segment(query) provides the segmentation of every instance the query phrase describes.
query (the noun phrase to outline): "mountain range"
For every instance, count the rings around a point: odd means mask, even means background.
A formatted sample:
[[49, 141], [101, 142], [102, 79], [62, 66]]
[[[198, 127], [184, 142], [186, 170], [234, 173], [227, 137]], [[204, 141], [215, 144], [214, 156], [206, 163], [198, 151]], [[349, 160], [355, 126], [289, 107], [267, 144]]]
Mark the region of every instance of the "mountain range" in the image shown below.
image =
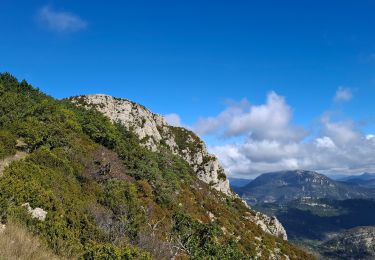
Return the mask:
[[363, 187], [371, 188], [375, 188], [375, 173], [364, 173], [360, 175], [350, 176], [341, 179], [339, 180], [350, 184], [355, 184], [359, 185]]
[[374, 197], [375, 193], [373, 190], [363, 187], [340, 181], [335, 181], [322, 174], [316, 172], [303, 170], [293, 170], [291, 171], [283, 171], [266, 173], [259, 176], [244, 187], [232, 187], [236, 192], [251, 205], [262, 203], [276, 203], [283, 204], [297, 199], [306, 197], [319, 198], [325, 198], [339, 200], [359, 198], [370, 198]]

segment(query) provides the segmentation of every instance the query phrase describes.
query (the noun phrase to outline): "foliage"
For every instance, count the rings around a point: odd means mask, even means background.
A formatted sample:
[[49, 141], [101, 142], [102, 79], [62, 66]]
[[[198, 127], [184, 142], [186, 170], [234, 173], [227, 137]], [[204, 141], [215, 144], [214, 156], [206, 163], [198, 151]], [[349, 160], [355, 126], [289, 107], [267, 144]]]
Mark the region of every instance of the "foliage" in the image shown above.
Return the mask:
[[6, 131], [2, 130], [1, 132], [0, 130], [0, 159], [2, 159], [6, 157], [15, 153], [16, 139], [16, 137], [8, 131]]

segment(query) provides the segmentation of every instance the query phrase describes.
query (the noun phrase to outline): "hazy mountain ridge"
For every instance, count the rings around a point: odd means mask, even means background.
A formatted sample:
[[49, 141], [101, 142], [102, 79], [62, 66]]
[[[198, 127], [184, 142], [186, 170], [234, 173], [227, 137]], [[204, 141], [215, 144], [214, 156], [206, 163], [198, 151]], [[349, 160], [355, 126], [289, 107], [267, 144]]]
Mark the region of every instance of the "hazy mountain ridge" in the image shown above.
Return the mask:
[[350, 184], [354, 184], [369, 188], [375, 188], [375, 173], [364, 173], [360, 175], [349, 176], [341, 179], [339, 180], [341, 181]]
[[297, 170], [292, 171], [285, 171], [266, 173], [259, 176], [243, 188], [234, 188], [240, 195], [240, 196], [251, 204], [264, 203], [286, 203], [303, 197], [322, 198], [336, 199], [338, 200], [356, 198], [370, 198], [375, 195], [374, 191], [361, 187], [354, 186], [343, 182], [332, 180], [326, 176], [313, 171]]

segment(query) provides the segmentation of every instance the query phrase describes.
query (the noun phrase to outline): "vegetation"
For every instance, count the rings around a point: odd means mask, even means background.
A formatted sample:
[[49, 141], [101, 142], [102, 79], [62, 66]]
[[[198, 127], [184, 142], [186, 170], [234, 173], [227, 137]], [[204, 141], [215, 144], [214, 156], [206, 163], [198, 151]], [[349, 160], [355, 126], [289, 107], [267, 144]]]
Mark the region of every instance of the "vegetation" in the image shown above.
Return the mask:
[[48, 247], [37, 237], [30, 234], [25, 227], [19, 224], [13, 223], [8, 223], [5, 229], [0, 232], [0, 259], [15, 260], [56, 260], [61, 258], [54, 255]]
[[[248, 259], [260, 251], [266, 260], [272, 250], [278, 247], [293, 259], [310, 259], [308, 255], [284, 241], [264, 233], [258, 226], [243, 217], [247, 214], [252, 214], [239, 199], [226, 197], [198, 180], [190, 166], [183, 160], [166, 149], [159, 152], [149, 151], [140, 145], [140, 141], [132, 132], [120, 125], [113, 124], [99, 112], [77, 107], [66, 101], [58, 101], [42, 93], [24, 81], [20, 82], [8, 73], [0, 74], [0, 157], [9, 156], [15, 153], [17, 140], [24, 140], [30, 153], [25, 159], [13, 163], [6, 168], [0, 180], [0, 216], [2, 224], [19, 223], [46, 245], [55, 255], [68, 258], [101, 259], [169, 259], [173, 257], [199, 259]], [[40, 207], [48, 213], [43, 222], [31, 216], [23, 205], [28, 202], [32, 208]], [[179, 147], [203, 144], [185, 141], [183, 134], [179, 140]], [[214, 219], [209, 217], [209, 213], [215, 215]]]

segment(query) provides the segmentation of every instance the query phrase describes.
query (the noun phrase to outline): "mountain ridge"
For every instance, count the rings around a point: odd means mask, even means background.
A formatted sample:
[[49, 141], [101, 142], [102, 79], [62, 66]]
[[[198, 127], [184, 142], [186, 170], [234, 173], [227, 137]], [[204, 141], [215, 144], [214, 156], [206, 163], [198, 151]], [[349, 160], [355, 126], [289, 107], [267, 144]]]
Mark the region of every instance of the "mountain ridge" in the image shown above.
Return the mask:
[[339, 199], [360, 198], [368, 198], [374, 196], [374, 192], [368, 189], [347, 184], [343, 182], [333, 180], [322, 174], [313, 171], [303, 170], [294, 170], [290, 171], [282, 171], [266, 173], [259, 176], [243, 188], [234, 188], [234, 190], [238, 192], [243, 199], [247, 200], [250, 204], [265, 203], [285, 203], [300, 198], [306, 197]]

